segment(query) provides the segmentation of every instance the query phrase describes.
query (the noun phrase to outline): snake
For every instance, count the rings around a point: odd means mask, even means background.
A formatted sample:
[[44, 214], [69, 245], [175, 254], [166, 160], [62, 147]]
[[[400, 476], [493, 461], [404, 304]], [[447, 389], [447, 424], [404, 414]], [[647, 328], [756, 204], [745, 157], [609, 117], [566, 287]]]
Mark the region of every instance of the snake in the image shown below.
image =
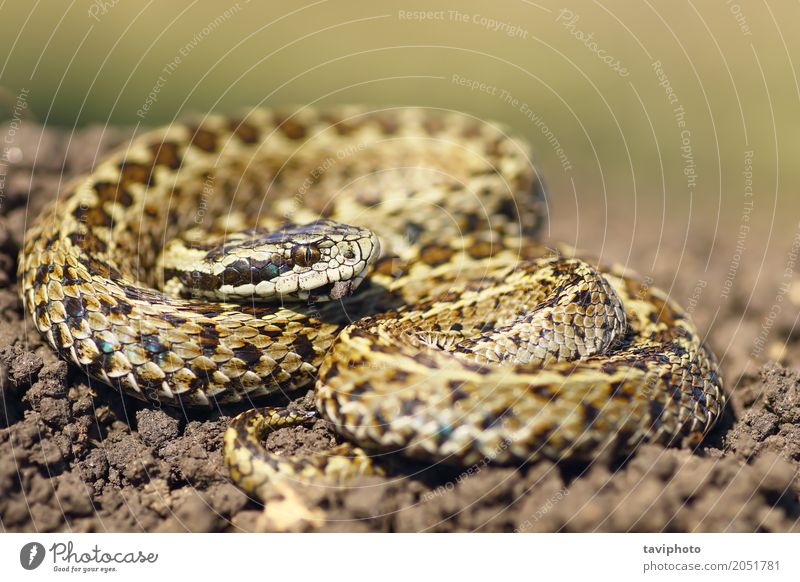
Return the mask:
[[[103, 384], [142, 400], [187, 407], [244, 406], [223, 437], [224, 460], [233, 482], [257, 499], [266, 500], [277, 483], [318, 478], [342, 484], [359, 475], [384, 472], [380, 459], [399, 457], [464, 466], [486, 459], [498, 464], [594, 459], [633, 452], [641, 442], [683, 443], [703, 439], [719, 417], [726, 401], [717, 361], [688, 314], [664, 292], [621, 265], [601, 261], [566, 245], [541, 242], [549, 201], [526, 142], [500, 125], [460, 112], [436, 108], [341, 106], [287, 110], [256, 108], [238, 115], [205, 115], [144, 132], [67, 185], [28, 228], [18, 266], [21, 298], [36, 328], [57, 353]], [[267, 452], [263, 441], [268, 431], [316, 420], [328, 421], [343, 442], [319, 454], [287, 455]], [[256, 405], [259, 398], [311, 386], [315, 410]]]

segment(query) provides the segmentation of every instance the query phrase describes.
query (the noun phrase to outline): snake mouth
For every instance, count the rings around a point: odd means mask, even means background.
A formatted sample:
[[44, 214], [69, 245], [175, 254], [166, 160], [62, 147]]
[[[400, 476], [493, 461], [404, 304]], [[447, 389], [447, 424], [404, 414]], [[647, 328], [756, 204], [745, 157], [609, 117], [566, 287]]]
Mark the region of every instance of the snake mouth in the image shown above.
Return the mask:
[[348, 280], [332, 282], [313, 290], [308, 293], [308, 299], [312, 301], [336, 301], [352, 295], [363, 280], [363, 276]]
[[353, 288], [352, 281], [338, 281], [333, 284], [328, 295], [333, 300], [337, 300], [347, 296], [351, 295], [354, 290]]

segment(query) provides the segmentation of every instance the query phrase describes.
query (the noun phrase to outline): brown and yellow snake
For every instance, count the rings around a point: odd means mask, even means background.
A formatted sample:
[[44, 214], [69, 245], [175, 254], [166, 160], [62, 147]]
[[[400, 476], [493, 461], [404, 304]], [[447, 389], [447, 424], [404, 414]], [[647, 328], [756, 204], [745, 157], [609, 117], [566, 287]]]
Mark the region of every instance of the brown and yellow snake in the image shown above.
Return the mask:
[[142, 399], [193, 406], [238, 402], [315, 383], [316, 409], [349, 443], [314, 458], [267, 455], [260, 440], [268, 429], [307, 420], [312, 413], [276, 409], [250, 410], [234, 420], [225, 438], [225, 459], [235, 483], [262, 499], [275, 479], [322, 476], [336, 480], [376, 470], [365, 451], [394, 451], [414, 458], [468, 464], [488, 455], [497, 463], [569, 458], [592, 459], [606, 448], [622, 454], [643, 441], [673, 442], [709, 431], [725, 401], [715, 359], [686, 313], [662, 292], [615, 265], [596, 264], [561, 246], [558, 252], [539, 244], [536, 236], [544, 218], [544, 196], [525, 144], [498, 127], [463, 114], [429, 109], [346, 107], [324, 111], [301, 109], [291, 114], [259, 109], [241, 117], [214, 116], [145, 133], [71, 184], [29, 229], [20, 262], [21, 295], [37, 328], [58, 353], [101, 382]]

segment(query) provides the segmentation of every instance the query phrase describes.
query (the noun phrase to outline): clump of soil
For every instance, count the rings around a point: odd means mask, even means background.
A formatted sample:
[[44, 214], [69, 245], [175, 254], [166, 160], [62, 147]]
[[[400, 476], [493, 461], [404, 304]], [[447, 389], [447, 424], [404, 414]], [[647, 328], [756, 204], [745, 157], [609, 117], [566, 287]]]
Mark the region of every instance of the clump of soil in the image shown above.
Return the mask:
[[[244, 531], [265, 530], [410, 531], [797, 531], [800, 514], [800, 372], [752, 357], [753, 330], [769, 307], [736, 296], [719, 311], [710, 334], [711, 345], [726, 347], [723, 369], [732, 400], [726, 418], [696, 451], [645, 445], [627, 460], [561, 467], [544, 461], [527, 467], [496, 467], [480, 464], [464, 469], [425, 467], [401, 462], [395, 476], [365, 478], [344, 489], [308, 485], [279, 492], [263, 509], [229, 482], [221, 457], [221, 437], [234, 410], [197, 411], [154, 407], [120, 395], [90, 379], [55, 356], [27, 321], [18, 297], [15, 270], [25, 226], [70, 177], [91, 167], [95, 158], [130, 135], [122, 130], [90, 129], [68, 136], [27, 123], [16, 133], [17, 160], [9, 167], [0, 202], [0, 526], [3, 531]], [[337, 440], [325, 422], [272, 434], [267, 446], [287, 452], [325, 449]], [[787, 340], [765, 352], [792, 366], [796, 333], [789, 321], [774, 324]], [[712, 314], [698, 306], [696, 317], [702, 329]], [[692, 281], [672, 296], [692, 298]], [[667, 267], [653, 274], [656, 281], [669, 280]], [[295, 394], [298, 406], [311, 406], [306, 394]], [[686, 253], [662, 244], [661, 253]], [[730, 343], [734, 328], [743, 340]]]

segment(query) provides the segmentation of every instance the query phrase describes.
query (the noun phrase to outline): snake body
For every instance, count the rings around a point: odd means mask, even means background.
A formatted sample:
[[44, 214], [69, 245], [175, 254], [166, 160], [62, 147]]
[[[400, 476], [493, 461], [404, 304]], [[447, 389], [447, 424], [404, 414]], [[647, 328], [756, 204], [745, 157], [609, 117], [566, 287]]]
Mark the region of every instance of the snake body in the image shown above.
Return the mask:
[[[544, 197], [525, 145], [498, 127], [458, 113], [408, 108], [376, 110], [348, 107], [323, 111], [304, 109], [291, 113], [259, 109], [241, 117], [213, 116], [144, 133], [75, 182], [30, 226], [20, 260], [21, 295], [37, 328], [57, 352], [100, 381], [138, 398], [176, 405], [204, 406], [242, 401], [315, 383], [316, 408], [347, 440], [368, 450], [392, 451], [427, 460], [470, 464], [488, 456], [499, 463], [551, 458], [593, 458], [608, 446], [624, 453], [644, 440], [668, 442], [709, 431], [725, 401], [715, 359], [686, 313], [661, 291], [618, 266], [587, 261], [568, 248], [550, 249], [536, 240], [544, 215]], [[306, 413], [270, 410], [246, 412], [234, 421], [225, 439], [225, 460], [237, 484], [262, 498], [275, 475], [343, 477], [375, 470], [366, 452], [347, 443], [315, 459], [269, 456], [259, 442], [264, 430], [309, 419]], [[266, 233], [270, 253], [259, 255], [252, 237], [294, 224], [328, 225], [336, 224], [336, 237], [309, 225], [277, 242]], [[224, 265], [183, 272], [189, 254], [208, 257], [217, 252]], [[286, 293], [270, 304], [246, 299], [256, 287], [282, 287]], [[344, 255], [369, 268], [368, 282], [355, 290], [365, 275], [343, 264]], [[226, 284], [222, 299], [210, 299], [205, 290], [208, 283]], [[287, 271], [293, 283], [273, 283], [271, 278]], [[371, 239], [358, 258], [350, 250]], [[256, 274], [254, 265], [264, 263], [270, 275]], [[224, 251], [211, 251], [209, 240], [219, 241]], [[179, 253], [160, 253], [177, 244]]]

